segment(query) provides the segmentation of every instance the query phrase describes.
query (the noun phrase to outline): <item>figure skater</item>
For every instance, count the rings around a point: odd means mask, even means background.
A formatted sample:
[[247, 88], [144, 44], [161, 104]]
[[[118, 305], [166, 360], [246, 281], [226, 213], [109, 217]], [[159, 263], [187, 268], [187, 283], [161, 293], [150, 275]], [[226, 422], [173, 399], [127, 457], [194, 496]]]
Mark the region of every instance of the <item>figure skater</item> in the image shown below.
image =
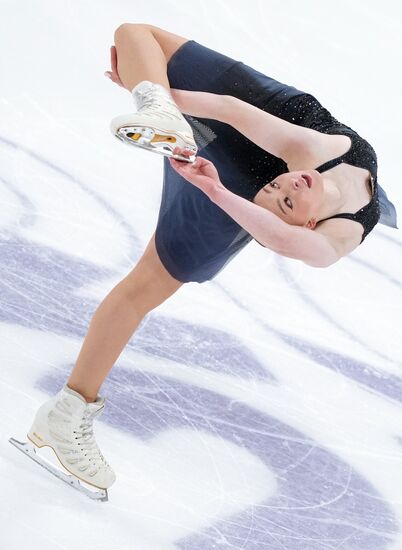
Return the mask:
[[[115, 474], [99, 449], [93, 433], [93, 420], [104, 408], [104, 399], [97, 393], [107, 375], [145, 315], [169, 298], [186, 282], [210, 281], [252, 239], [277, 254], [302, 261], [312, 267], [326, 268], [357, 249], [379, 221], [396, 228], [395, 210], [377, 181], [377, 158], [372, 146], [352, 129], [336, 120], [314, 96], [279, 82], [239, 62], [190, 40], [150, 25], [125, 23], [117, 29], [111, 53], [112, 67], [105, 75], [132, 93], [136, 103], [136, 111], [112, 120], [112, 132], [124, 141], [164, 154], [164, 181], [157, 227], [138, 263], [110, 292], [95, 311], [71, 376], [61, 391], [40, 407], [27, 437], [38, 447], [51, 446], [66, 469], [77, 478], [105, 490], [115, 482]], [[127, 179], [127, 185], [136, 185], [134, 172]], [[137, 192], [145, 191], [142, 181]], [[196, 157], [197, 149], [202, 149], [202, 156]]]

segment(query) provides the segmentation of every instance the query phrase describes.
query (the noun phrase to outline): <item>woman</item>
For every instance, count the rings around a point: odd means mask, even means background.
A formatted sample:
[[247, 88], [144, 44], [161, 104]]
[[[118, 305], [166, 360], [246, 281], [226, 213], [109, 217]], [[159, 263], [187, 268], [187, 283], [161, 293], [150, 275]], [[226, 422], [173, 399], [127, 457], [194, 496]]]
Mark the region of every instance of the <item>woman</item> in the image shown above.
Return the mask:
[[[138, 105], [136, 113], [120, 116], [112, 122], [112, 130], [120, 138], [171, 156], [165, 159], [164, 184], [157, 228], [138, 264], [108, 295], [95, 312], [74, 369], [64, 388], [39, 409], [28, 437], [36, 446], [51, 445], [64, 467], [77, 477], [97, 487], [106, 488], [112, 485], [116, 476], [97, 447], [92, 426], [94, 418], [104, 407], [104, 399], [97, 394], [105, 378], [144, 316], [178, 290], [184, 282], [210, 280], [253, 238], [266, 247], [284, 256], [301, 260], [310, 266], [327, 267], [355, 249], [381, 218], [379, 200], [390, 216], [383, 222], [395, 226], [393, 206], [378, 185], [376, 156], [371, 146], [355, 132], [332, 117], [313, 96], [278, 82], [243, 64], [186, 39], [150, 25], [124, 24], [117, 29], [112, 54], [112, 70], [106, 73], [114, 82], [132, 91]], [[203, 155], [194, 159], [197, 146], [203, 149]], [[184, 119], [182, 112], [192, 117]]]

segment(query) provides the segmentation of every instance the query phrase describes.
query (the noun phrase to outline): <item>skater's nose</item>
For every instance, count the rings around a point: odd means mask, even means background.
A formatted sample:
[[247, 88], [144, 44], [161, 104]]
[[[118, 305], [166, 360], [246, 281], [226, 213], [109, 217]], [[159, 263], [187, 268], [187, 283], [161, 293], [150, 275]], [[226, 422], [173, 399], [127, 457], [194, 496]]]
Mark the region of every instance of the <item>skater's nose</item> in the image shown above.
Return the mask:
[[303, 182], [301, 178], [293, 178], [291, 183], [291, 188], [295, 190], [299, 190], [302, 188]]

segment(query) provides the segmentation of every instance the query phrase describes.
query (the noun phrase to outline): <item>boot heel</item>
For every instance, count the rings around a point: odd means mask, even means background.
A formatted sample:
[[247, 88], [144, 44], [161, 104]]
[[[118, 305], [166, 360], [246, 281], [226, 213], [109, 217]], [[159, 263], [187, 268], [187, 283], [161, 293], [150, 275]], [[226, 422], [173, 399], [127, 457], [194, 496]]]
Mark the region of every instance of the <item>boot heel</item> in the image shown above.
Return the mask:
[[31, 432], [28, 432], [27, 436], [30, 441], [39, 448], [40, 448], [46, 445], [46, 443], [39, 433], [33, 430], [29, 431]]

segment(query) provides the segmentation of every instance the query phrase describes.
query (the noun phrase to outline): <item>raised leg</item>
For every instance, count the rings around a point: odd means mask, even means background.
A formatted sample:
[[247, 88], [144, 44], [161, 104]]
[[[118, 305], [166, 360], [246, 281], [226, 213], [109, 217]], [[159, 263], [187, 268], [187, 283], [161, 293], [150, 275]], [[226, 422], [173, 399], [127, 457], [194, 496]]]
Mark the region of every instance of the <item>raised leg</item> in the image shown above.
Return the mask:
[[69, 387], [84, 396], [88, 403], [94, 401], [104, 380], [141, 321], [147, 313], [158, 306], [179, 289], [183, 283], [173, 278], [164, 267], [158, 256], [153, 235], [143, 255], [135, 267], [119, 284], [115, 286], [98, 307], [92, 319], [75, 366], [67, 383]]
[[[183, 283], [173, 278], [165, 269], [158, 256], [155, 246], [153, 235], [142, 257], [135, 267], [106, 297], [98, 307], [92, 319], [74, 368], [67, 383], [69, 387], [82, 395], [89, 402], [94, 401], [105, 378], [145, 315], [163, 302], [177, 290]], [[132, 90], [139, 81], [147, 80], [169, 87], [166, 71], [168, 60], [187, 39], [149, 25], [124, 23], [115, 31], [115, 39], [118, 61], [118, 70], [120, 78], [126, 88]]]
[[124, 23], [115, 31], [115, 41], [118, 63], [118, 72], [123, 85], [130, 91], [140, 82], [146, 80], [159, 84], [168, 89], [170, 88], [167, 76], [167, 63], [171, 57], [181, 45], [189, 40], [151, 25]]
[[[170, 85], [167, 74], [167, 64], [173, 54], [189, 40], [150, 25], [124, 23], [115, 31], [115, 51], [112, 49], [112, 71], [107, 72], [111, 79], [133, 92], [136, 108], [136, 112], [117, 116], [111, 122], [110, 129], [115, 136], [124, 142], [167, 156], [173, 156], [177, 159], [188, 162], [194, 162], [197, 148], [191, 126], [181, 113], [170, 92]], [[182, 151], [189, 151], [188, 156]]]

